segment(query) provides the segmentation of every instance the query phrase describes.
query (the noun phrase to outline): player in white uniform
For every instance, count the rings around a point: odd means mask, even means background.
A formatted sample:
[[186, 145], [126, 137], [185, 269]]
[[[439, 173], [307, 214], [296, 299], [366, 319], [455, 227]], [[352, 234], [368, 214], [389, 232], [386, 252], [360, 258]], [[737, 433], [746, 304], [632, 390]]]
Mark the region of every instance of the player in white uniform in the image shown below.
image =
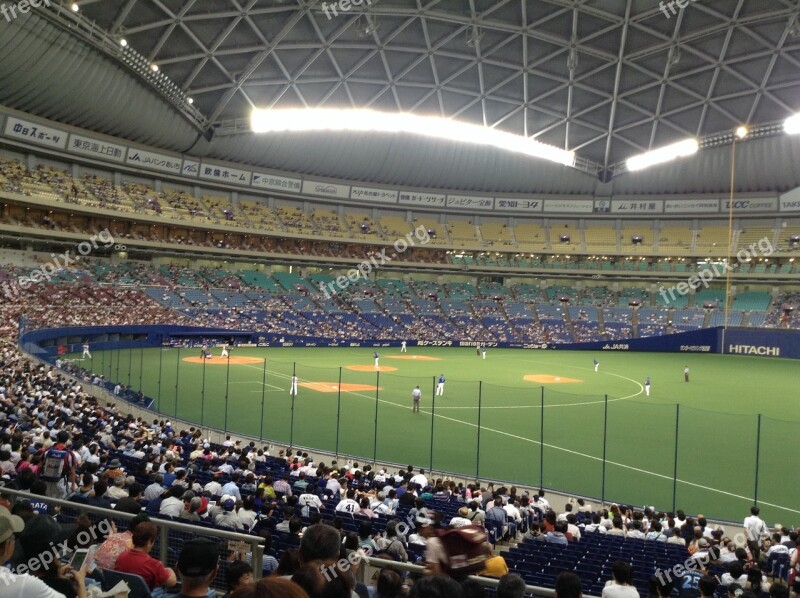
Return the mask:
[[444, 374], [441, 374], [438, 380], [435, 396], [443, 396], [445, 380], [445, 378]]
[[228, 350], [229, 346], [226, 342], [222, 346], [221, 358], [229, 357], [229, 352]]
[[415, 386], [417, 387], [412, 391], [412, 412], [419, 412], [419, 410], [421, 395], [422, 394], [419, 386]]
[[85, 344], [84, 342], [82, 346], [83, 352], [82, 357], [85, 358], [91, 359], [92, 357], [89, 349], [89, 345], [87, 341]]
[[290, 396], [297, 396], [298, 390], [297, 391], [298, 383], [298, 379], [296, 375], [292, 375], [291, 381]]
[[481, 351], [482, 359], [486, 360], [486, 347], [484, 344], [481, 348]]
[[651, 382], [650, 377], [647, 377], [646, 380], [645, 384], [645, 388], [646, 396], [650, 396], [650, 392]]
[[379, 359], [380, 357], [378, 353], [376, 351], [374, 354], [374, 366], [377, 371], [379, 368]]
[[405, 340], [401, 342], [401, 353], [406, 353], [407, 351], [407, 343]]
[[594, 367], [594, 371], [597, 372], [599, 368], [599, 361], [596, 359], [594, 359], [593, 362]]

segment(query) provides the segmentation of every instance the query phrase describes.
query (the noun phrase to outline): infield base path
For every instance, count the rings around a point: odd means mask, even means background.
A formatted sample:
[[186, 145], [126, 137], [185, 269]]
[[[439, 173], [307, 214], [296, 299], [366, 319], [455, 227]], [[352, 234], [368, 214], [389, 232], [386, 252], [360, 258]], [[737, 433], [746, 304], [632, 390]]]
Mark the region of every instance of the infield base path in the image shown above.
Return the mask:
[[260, 358], [250, 357], [232, 356], [228, 358], [224, 357], [212, 356], [212, 357], [205, 359], [198, 357], [189, 357], [181, 359], [183, 362], [200, 364], [205, 363], [211, 365], [226, 365], [230, 362], [230, 365], [247, 365], [259, 363], [263, 363], [264, 359]]
[[523, 380], [543, 384], [575, 383], [583, 382], [583, 380], [564, 377], [558, 377], [550, 375], [530, 374], [532, 375], [525, 375]]
[[364, 392], [369, 391], [373, 392], [377, 390], [384, 390], [380, 387], [376, 388], [374, 385], [360, 384], [355, 384], [343, 383], [340, 385], [336, 382], [300, 382], [298, 386], [319, 392], [328, 393], [335, 393], [340, 390], [344, 392]]
[[366, 372], [390, 372], [397, 371], [397, 368], [389, 366], [381, 366], [378, 368], [376, 368], [372, 365], [356, 364], [358, 365], [348, 365], [345, 369], [353, 371]]

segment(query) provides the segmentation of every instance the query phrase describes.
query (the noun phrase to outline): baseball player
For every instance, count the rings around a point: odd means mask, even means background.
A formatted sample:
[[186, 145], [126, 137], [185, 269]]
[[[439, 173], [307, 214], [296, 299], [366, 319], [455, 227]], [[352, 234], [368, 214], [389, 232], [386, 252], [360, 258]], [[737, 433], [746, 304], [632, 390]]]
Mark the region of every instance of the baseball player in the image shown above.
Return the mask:
[[650, 396], [650, 392], [651, 382], [650, 377], [647, 377], [645, 383], [645, 390], [646, 396]]
[[298, 379], [296, 375], [292, 375], [291, 381], [290, 396], [297, 396], [298, 392]]
[[445, 380], [445, 376], [442, 373], [438, 379], [438, 381], [435, 396], [443, 396]]
[[419, 408], [421, 396], [421, 391], [419, 386], [415, 386], [417, 387], [412, 391], [412, 412], [419, 412]]
[[228, 352], [229, 347], [228, 343], [223, 343], [222, 347], [221, 358], [224, 358], [229, 357], [229, 350]]
[[401, 343], [401, 353], [406, 353], [407, 351], [407, 343], [404, 339]]
[[594, 359], [593, 362], [594, 367], [594, 371], [597, 372], [599, 368], [599, 361], [596, 359]]
[[379, 368], [379, 359], [380, 357], [378, 353], [376, 351], [374, 354], [374, 366], [377, 371]]
[[84, 342], [82, 346], [83, 352], [81, 357], [91, 359], [92, 357], [89, 348], [89, 344], [88, 342]]

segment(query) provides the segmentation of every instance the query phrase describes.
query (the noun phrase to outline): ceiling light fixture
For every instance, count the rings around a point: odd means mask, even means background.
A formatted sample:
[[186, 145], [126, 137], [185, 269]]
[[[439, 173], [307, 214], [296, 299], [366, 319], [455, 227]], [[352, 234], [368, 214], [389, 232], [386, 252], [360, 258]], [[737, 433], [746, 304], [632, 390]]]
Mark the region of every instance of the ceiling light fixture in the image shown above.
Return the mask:
[[496, 147], [505, 150], [551, 161], [569, 166], [575, 166], [575, 153], [539, 142], [532, 138], [520, 136], [495, 129], [444, 118], [416, 115], [408, 113], [396, 113], [356, 109], [254, 109], [251, 115], [251, 131], [258, 133], [280, 131], [346, 131], [392, 133], [406, 133], [465, 143]]
[[666, 146], [662, 148], [647, 152], [631, 158], [626, 161], [626, 166], [629, 171], [635, 171], [640, 170], [679, 158], [691, 155], [698, 151], [699, 145], [696, 139], [688, 139], [683, 141]]
[[787, 134], [800, 134], [800, 113], [788, 118], [784, 123], [784, 129]]
[[740, 126], [736, 129], [735, 133], [737, 138], [740, 139], [744, 139], [749, 133], [749, 129], [745, 126]]

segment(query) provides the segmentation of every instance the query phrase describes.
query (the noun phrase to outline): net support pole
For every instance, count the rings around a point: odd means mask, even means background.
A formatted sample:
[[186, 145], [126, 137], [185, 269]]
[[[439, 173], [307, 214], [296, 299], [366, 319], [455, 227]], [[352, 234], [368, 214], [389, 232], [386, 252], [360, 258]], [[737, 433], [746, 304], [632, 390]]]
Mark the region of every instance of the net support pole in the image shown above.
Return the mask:
[[227, 435], [228, 412], [229, 402], [229, 394], [230, 372], [230, 355], [227, 356], [226, 373], [225, 403], [224, 424], [224, 431]]
[[143, 391], [142, 385], [143, 363], [143, 351], [144, 347], [142, 345], [140, 348], [140, 361], [139, 378], [138, 389], [139, 391]]
[[606, 476], [607, 454], [607, 434], [608, 412], [608, 395], [605, 395], [604, 400], [604, 418], [603, 441], [602, 470], [601, 495], [601, 504], [605, 504], [606, 488]]
[[377, 461], [377, 454], [378, 432], [378, 419], [379, 397], [379, 389], [380, 369], [376, 373], [375, 407], [374, 435], [373, 452], [373, 466]]
[[[289, 449], [293, 448], [294, 417], [295, 415], [295, 393], [291, 391], [291, 405], [290, 426], [290, 430]], [[293, 362], [293, 380], [296, 376], [296, 362]]]
[[202, 374], [201, 399], [201, 413], [200, 424], [202, 428], [204, 425], [204, 418], [205, 396], [206, 368], [206, 359], [205, 352], [203, 357]]
[[673, 471], [673, 485], [672, 508], [673, 512], [675, 511], [676, 507], [677, 483], [678, 463], [678, 452], [679, 430], [680, 404], [676, 404], [675, 434], [674, 466]]
[[482, 397], [482, 381], [479, 381], [478, 411], [477, 432], [477, 440], [476, 463], [476, 480], [480, 480], [480, 452], [481, 430]]
[[430, 447], [429, 472], [433, 470], [434, 441], [434, 432], [435, 410], [435, 396], [436, 398], [435, 387], [436, 379], [434, 375], [434, 391], [432, 394], [431, 422]]
[[760, 451], [761, 429], [762, 416], [759, 412], [757, 419], [757, 431], [756, 444], [755, 465], [754, 488], [754, 505], [757, 506], [758, 504], [759, 472], [760, 466]]
[[263, 432], [264, 422], [265, 412], [264, 414], [265, 406], [266, 378], [267, 369], [266, 367], [267, 363], [266, 356], [263, 361], [262, 385], [261, 402], [260, 432], [259, 438], [263, 443]]
[[339, 370], [337, 392], [337, 410], [336, 429], [336, 433], [335, 454], [337, 461], [339, 456], [340, 436], [341, 403], [342, 370], [342, 368], [340, 365]]
[[544, 487], [544, 386], [541, 387], [540, 406], [540, 476], [540, 489]]
[[174, 403], [175, 413], [175, 418], [178, 419], [178, 405], [179, 383], [179, 377], [181, 358], [180, 359], [181, 348], [179, 345], [178, 347], [176, 365], [175, 393], [175, 399]]
[[163, 344], [159, 348], [159, 372], [157, 385], [158, 407], [157, 411], [161, 412], [162, 405], [161, 396], [162, 373], [163, 361]]
[[129, 388], [131, 384], [132, 362], [132, 348], [128, 348], [127, 350], [129, 359], [128, 360], [128, 371], [127, 378], [128, 382], [128, 386]]

